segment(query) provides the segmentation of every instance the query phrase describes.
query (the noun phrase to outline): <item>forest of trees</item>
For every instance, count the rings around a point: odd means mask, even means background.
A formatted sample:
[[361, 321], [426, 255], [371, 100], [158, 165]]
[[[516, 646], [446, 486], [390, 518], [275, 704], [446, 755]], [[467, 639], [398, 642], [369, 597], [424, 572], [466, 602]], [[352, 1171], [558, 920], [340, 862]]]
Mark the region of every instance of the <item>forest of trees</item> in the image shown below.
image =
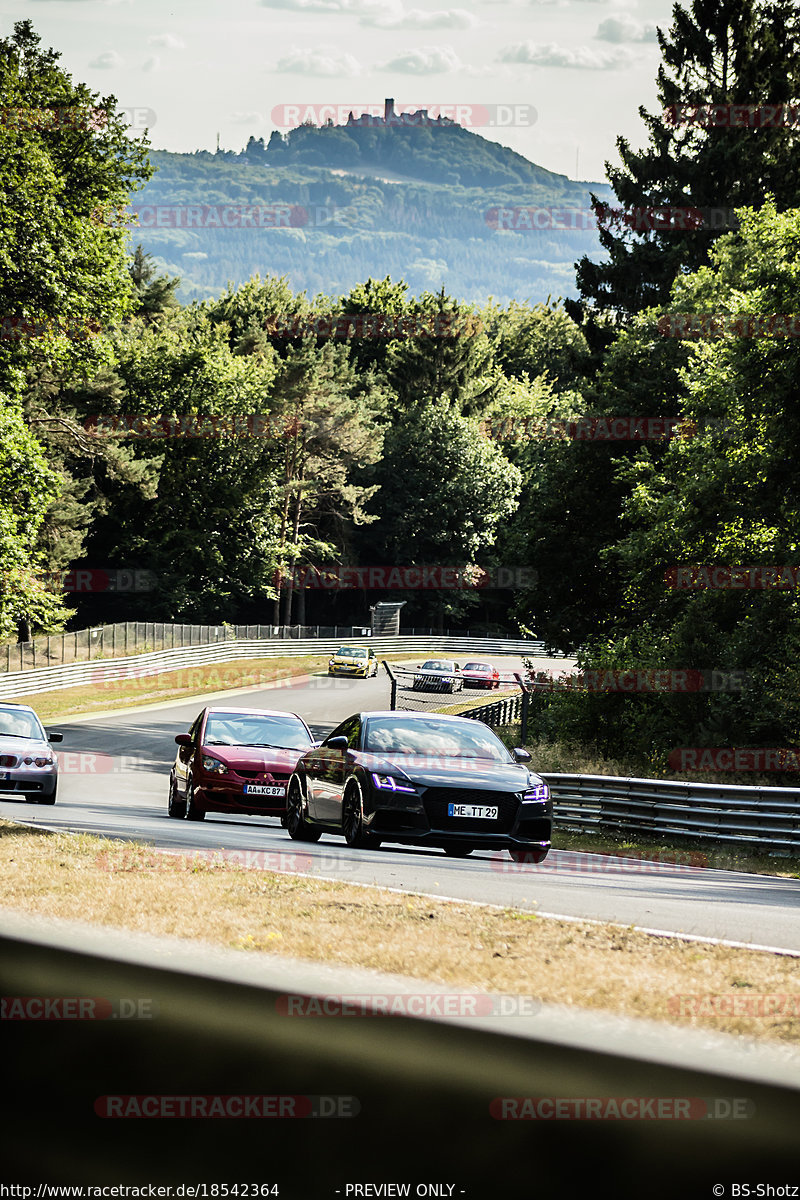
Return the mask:
[[[740, 689], [674, 694], [546, 692], [536, 699], [537, 728], [663, 772], [672, 746], [797, 745], [800, 606], [796, 587], [723, 588], [670, 586], [676, 568], [702, 565], [798, 567], [800, 518], [794, 454], [800, 449], [800, 343], [771, 314], [800, 314], [800, 209], [797, 127], [675, 127], [664, 114], [646, 115], [651, 145], [638, 155], [622, 144], [623, 169], [608, 171], [620, 204], [640, 206], [735, 204], [740, 227], [701, 236], [630, 228], [607, 232], [605, 264], [578, 263], [579, 296], [569, 303], [465, 302], [436, 279], [414, 290], [403, 272], [309, 294], [272, 271], [188, 305], [179, 301], [178, 278], [158, 267], [112, 215], [139, 198], [158, 157], [115, 120], [113, 103], [72, 82], [24, 21], [0, 47], [2, 107], [105, 107], [110, 117], [101, 128], [21, 129], [0, 125], [0, 275], [4, 336], [0, 341], [0, 627], [4, 636], [100, 620], [356, 623], [376, 599], [404, 599], [404, 623], [536, 635], [589, 668], [744, 672]], [[758, 100], [800, 59], [798, 13], [784, 0], [693, 0], [661, 35], [660, 102], [744, 103], [756, 88]], [[536, 587], [514, 591], [322, 592], [291, 587], [293, 571], [332, 563], [525, 567], [535, 573]], [[158, 583], [150, 594], [76, 599], [46, 583], [47, 573], [81, 565], [149, 569]], [[623, 418], [672, 421], [673, 434], [614, 439]], [[212, 436], [164, 436], [180, 418], [205, 424]], [[131, 417], [150, 420], [159, 437], [124, 434]], [[741, 315], [764, 318], [754, 336], [741, 336]], [[376, 337], [376, 313], [389, 323]]]
[[[591, 209], [592, 190], [608, 202], [612, 192], [604, 185], [587, 185], [541, 170], [512, 152], [466, 131], [450, 127], [433, 132], [425, 130], [405, 130], [405, 145], [418, 148], [419, 159], [399, 159], [394, 169], [372, 162], [375, 176], [363, 177], [338, 167], [334, 153], [323, 166], [301, 157], [285, 166], [253, 151], [183, 154], [155, 150], [149, 155], [157, 172], [132, 202], [139, 222], [133, 233], [164, 273], [181, 276], [179, 298], [185, 302], [217, 297], [229, 282], [244, 283], [255, 273], [285, 275], [296, 291], [342, 295], [368, 278], [403, 277], [413, 294], [445, 287], [448, 293], [467, 301], [545, 300], [548, 295], [576, 297], [574, 261], [578, 256], [602, 257]], [[514, 210], [531, 208], [579, 213], [584, 227], [531, 229], [498, 227], [493, 215], [499, 208]], [[246, 226], [248, 210], [281, 205], [293, 214], [291, 225]], [[463, 158], [463, 174], [430, 170], [447, 139], [453, 139], [452, 153]], [[492, 146], [501, 162], [519, 160], [531, 178], [500, 169], [486, 153], [469, 154], [475, 148]], [[185, 225], [187, 208], [214, 210], [201, 227]], [[184, 226], [175, 228], [170, 217], [159, 225], [156, 211], [179, 210]], [[228, 210], [235, 227], [218, 227], [213, 221], [225, 205]], [[380, 171], [408, 171], [410, 178], [389, 182]], [[306, 138], [315, 131], [327, 149], [329, 131], [301, 129]], [[421, 142], [425, 134], [436, 139], [432, 149]], [[401, 136], [387, 129], [386, 137]]]

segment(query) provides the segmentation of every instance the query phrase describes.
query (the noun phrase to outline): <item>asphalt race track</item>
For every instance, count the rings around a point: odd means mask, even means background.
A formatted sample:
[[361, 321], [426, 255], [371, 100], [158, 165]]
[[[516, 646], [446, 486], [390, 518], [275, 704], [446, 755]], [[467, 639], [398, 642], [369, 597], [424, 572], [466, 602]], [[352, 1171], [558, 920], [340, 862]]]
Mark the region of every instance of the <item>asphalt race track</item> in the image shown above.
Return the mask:
[[542, 865], [514, 864], [507, 853], [476, 852], [467, 860], [450, 859], [441, 851], [386, 845], [376, 851], [350, 851], [340, 837], [324, 836], [318, 844], [294, 843], [275, 818], [210, 816], [202, 824], [173, 820], [167, 817], [167, 776], [175, 753], [174, 735], [185, 731], [205, 703], [294, 710], [304, 717], [317, 738], [354, 711], [389, 707], [389, 681], [383, 673], [371, 680], [314, 678], [304, 683], [203, 697], [49, 724], [63, 733], [58, 804], [49, 808], [0, 797], [0, 817], [55, 828], [144, 841], [153, 847], [192, 853], [241, 852], [241, 862], [274, 870], [296, 871], [353, 883], [370, 884], [539, 912], [620, 922], [646, 928], [740, 941], [800, 951], [800, 881], [556, 851]]

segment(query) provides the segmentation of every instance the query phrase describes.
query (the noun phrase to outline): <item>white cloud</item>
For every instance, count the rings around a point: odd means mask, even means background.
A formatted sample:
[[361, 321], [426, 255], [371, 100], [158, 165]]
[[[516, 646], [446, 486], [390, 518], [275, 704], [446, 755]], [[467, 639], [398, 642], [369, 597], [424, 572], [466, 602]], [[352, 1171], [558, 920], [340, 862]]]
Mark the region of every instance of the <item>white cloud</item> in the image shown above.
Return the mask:
[[153, 72], [160, 69], [161, 61], [158, 55], [150, 57], [142, 64], [142, 72]]
[[233, 123], [247, 125], [259, 125], [264, 123], [264, 117], [260, 112], [252, 111], [247, 112], [239, 111], [235, 111], [229, 118]]
[[651, 24], [642, 25], [626, 13], [614, 13], [599, 24], [595, 37], [599, 40], [617, 44], [625, 43], [657, 42], [656, 27]]
[[414, 29], [471, 29], [481, 24], [480, 20], [470, 12], [462, 8], [427, 10], [416, 8], [405, 10], [401, 0], [259, 0], [262, 6], [286, 11], [335, 13], [357, 17], [363, 26], [391, 29], [399, 28]]
[[103, 52], [88, 63], [89, 67], [100, 69], [115, 69], [120, 68], [123, 64], [123, 58], [114, 50]]
[[389, 16], [402, 14], [402, 6], [399, 0], [260, 0], [260, 6], [291, 11], [340, 13], [369, 18], [385, 15]]
[[333, 77], [342, 75], [352, 77], [361, 74], [361, 67], [352, 55], [327, 48], [308, 48], [304, 49], [293, 49], [289, 54], [278, 61], [274, 70], [284, 73], [295, 73]]
[[461, 68], [462, 64], [453, 48], [448, 46], [425, 46], [399, 53], [396, 57], [381, 65], [379, 69], [388, 72], [395, 72], [403, 74], [422, 75], [453, 72]]
[[631, 65], [636, 59], [631, 51], [621, 47], [613, 50], [599, 50], [589, 47], [580, 47], [572, 48], [559, 46], [555, 43], [539, 44], [529, 41], [506, 47], [499, 55], [499, 62], [522, 64], [537, 66], [549, 66], [585, 70], [611, 70], [622, 69]]
[[343, 6], [340, 0], [260, 0], [261, 5], [265, 7], [294, 11], [319, 12], [335, 12], [342, 11]]
[[405, 12], [399, 12], [389, 15], [374, 17], [362, 17], [362, 24], [375, 26], [381, 28], [432, 29], [442, 28], [457, 29], [472, 29], [481, 23], [478, 18], [464, 9], [453, 9], [429, 11], [412, 9]]
[[166, 49], [175, 50], [180, 50], [185, 48], [185, 42], [179, 37], [170, 33], [151, 36], [148, 40], [149, 45]]

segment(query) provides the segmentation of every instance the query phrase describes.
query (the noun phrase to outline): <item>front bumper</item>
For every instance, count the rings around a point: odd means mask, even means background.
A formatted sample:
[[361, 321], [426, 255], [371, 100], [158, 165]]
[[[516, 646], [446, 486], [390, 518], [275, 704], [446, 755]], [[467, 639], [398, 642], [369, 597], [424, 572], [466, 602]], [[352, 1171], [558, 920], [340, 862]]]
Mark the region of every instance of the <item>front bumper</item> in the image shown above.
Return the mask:
[[328, 672], [329, 675], [340, 675], [366, 678], [368, 673], [368, 667], [353, 666], [342, 664], [334, 664], [333, 666], [329, 665]]
[[[513, 803], [509, 794], [485, 793], [485, 804], [499, 806], [499, 817], [491, 821], [480, 818], [451, 818], [446, 815], [447, 799], [435, 799], [426, 803], [426, 794], [436, 789], [426, 789], [421, 798], [370, 788], [369, 799], [365, 798], [365, 826], [378, 837], [392, 841], [439, 846], [450, 844], [469, 845], [479, 849], [549, 850], [551, 846], [552, 826], [552, 800]], [[458, 790], [448, 800], [459, 802]], [[478, 802], [478, 798], [471, 796], [469, 802]]]
[[[228, 780], [221, 778], [208, 779], [204, 777], [195, 783], [195, 804], [207, 812], [235, 813], [247, 815], [283, 815], [286, 811], [286, 788], [288, 781], [263, 781], [268, 786], [284, 786], [283, 796], [248, 794], [244, 793], [244, 785], [250, 781], [240, 779]], [[255, 786], [262, 786], [261, 780]]]
[[452, 677], [427, 676], [421, 677], [417, 676], [413, 681], [412, 690], [418, 690], [436, 692], [453, 692], [458, 681]]
[[7, 770], [0, 768], [0, 795], [51, 796], [56, 789], [58, 774], [57, 767], [52, 769], [44, 768], [30, 770], [18, 769]]

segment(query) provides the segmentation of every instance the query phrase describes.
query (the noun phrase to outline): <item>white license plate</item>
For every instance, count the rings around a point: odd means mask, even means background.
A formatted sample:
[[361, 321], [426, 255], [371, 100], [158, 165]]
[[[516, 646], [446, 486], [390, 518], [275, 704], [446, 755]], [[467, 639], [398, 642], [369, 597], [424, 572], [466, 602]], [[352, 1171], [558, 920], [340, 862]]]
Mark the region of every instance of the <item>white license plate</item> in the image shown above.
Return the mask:
[[249, 784], [244, 786], [244, 794], [249, 795], [285, 796], [285, 787], [281, 786], [267, 785], [257, 785]]
[[478, 818], [489, 819], [497, 819], [498, 815], [498, 806], [488, 806], [450, 803], [448, 806], [448, 815], [452, 817]]

